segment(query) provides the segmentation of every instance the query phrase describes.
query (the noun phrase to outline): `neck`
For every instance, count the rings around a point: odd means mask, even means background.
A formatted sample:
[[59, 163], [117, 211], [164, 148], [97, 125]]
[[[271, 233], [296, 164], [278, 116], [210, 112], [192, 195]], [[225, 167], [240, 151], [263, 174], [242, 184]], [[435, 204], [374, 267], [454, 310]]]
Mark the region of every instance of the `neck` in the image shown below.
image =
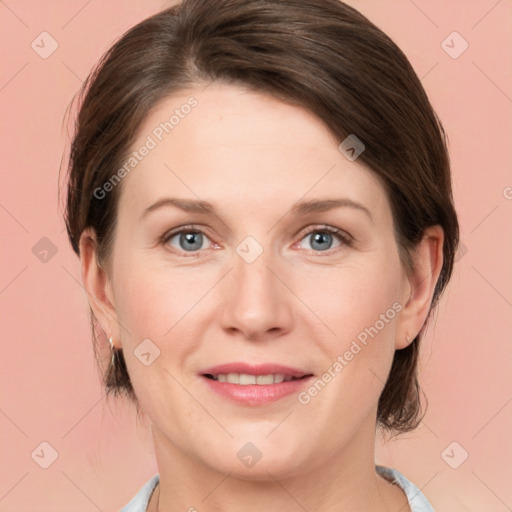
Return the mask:
[[153, 434], [161, 482], [151, 497], [147, 512], [201, 511], [208, 512], [254, 512], [262, 510], [273, 512], [304, 509], [325, 512], [343, 511], [352, 512], [369, 510], [380, 512], [401, 510], [405, 512], [410, 510], [405, 494], [396, 486], [392, 485], [376, 474], [374, 458], [374, 428], [361, 429], [349, 443], [319, 464], [302, 467], [266, 468], [251, 480], [242, 477], [233, 471], [219, 472], [177, 448], [153, 426]]

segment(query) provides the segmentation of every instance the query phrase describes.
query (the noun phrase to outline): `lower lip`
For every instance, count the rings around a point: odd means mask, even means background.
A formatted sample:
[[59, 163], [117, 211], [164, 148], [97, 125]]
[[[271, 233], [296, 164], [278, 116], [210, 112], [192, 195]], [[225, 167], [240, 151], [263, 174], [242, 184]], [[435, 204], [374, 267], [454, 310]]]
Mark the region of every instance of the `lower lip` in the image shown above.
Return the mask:
[[292, 394], [297, 393], [311, 380], [313, 376], [305, 377], [301, 379], [266, 385], [242, 385], [222, 382], [202, 376], [203, 379], [212, 390], [220, 395], [231, 399], [239, 403], [252, 406], [259, 406], [271, 403]]

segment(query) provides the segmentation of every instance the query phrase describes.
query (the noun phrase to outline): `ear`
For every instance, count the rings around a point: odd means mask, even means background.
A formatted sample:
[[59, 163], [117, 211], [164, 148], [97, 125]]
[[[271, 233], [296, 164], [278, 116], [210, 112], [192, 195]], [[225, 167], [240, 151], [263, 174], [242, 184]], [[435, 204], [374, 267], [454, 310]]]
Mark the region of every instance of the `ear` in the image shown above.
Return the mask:
[[90, 306], [96, 318], [101, 325], [107, 336], [112, 336], [114, 340], [114, 344], [119, 343], [119, 337], [117, 317], [113, 297], [112, 286], [106, 271], [99, 263], [97, 257], [97, 240], [95, 232], [92, 228], [86, 228], [82, 233], [79, 244], [82, 281], [87, 293]]
[[407, 278], [406, 286], [402, 295], [402, 301], [403, 309], [401, 310], [397, 326], [397, 337], [395, 343], [395, 349], [402, 349], [409, 345], [422, 329], [427, 319], [434, 292], [443, 264], [443, 251], [444, 233], [441, 227], [437, 225], [426, 229], [422, 239], [411, 255], [413, 263], [412, 273]]

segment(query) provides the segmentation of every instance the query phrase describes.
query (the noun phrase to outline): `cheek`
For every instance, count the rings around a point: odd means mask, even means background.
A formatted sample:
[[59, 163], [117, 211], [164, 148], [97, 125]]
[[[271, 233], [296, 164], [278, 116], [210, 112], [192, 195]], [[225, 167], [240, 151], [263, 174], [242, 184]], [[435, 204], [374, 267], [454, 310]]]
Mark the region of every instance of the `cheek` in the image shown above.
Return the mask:
[[[321, 381], [326, 383], [327, 393], [321, 392], [325, 404], [330, 404], [330, 414], [339, 415], [341, 420], [346, 411], [357, 411], [361, 418], [376, 404], [390, 370], [395, 348], [396, 321], [402, 306], [398, 301], [402, 274], [399, 258], [389, 258], [383, 250], [382, 255], [370, 255], [360, 258], [352, 264], [337, 268], [329, 267], [319, 268], [312, 274], [302, 278], [301, 292], [303, 299], [328, 328], [321, 327], [327, 336], [317, 336], [316, 341], [325, 357]], [[306, 402], [310, 397], [304, 396]], [[388, 254], [393, 254], [391, 249]]]
[[174, 395], [172, 402], [178, 408], [183, 407], [182, 392], [173, 377], [181, 379], [180, 375], [189, 364], [191, 355], [198, 351], [204, 335], [204, 322], [200, 320], [207, 316], [206, 308], [211, 308], [211, 297], [208, 293], [220, 279], [213, 268], [185, 267], [173, 267], [167, 262], [156, 264], [146, 259], [134, 257], [130, 260], [126, 260], [116, 268], [117, 287], [116, 304], [124, 355], [129, 375], [138, 397], [148, 411], [160, 400], [169, 401], [165, 394]]
[[162, 340], [172, 335], [173, 330], [182, 328], [187, 322], [187, 316], [194, 313], [201, 305], [201, 299], [216, 282], [212, 272], [198, 267], [194, 268], [171, 268], [169, 263], [155, 264], [142, 258], [138, 260], [134, 258], [120, 266], [117, 275], [117, 285], [116, 289], [121, 291], [116, 295], [116, 310], [125, 329], [122, 333], [123, 340], [127, 337], [136, 342], [135, 337], [147, 337]]
[[311, 307], [333, 332], [324, 337], [316, 336], [316, 343], [321, 348], [324, 363], [320, 374], [315, 382], [298, 397], [305, 411], [314, 410], [318, 423], [325, 425], [327, 435], [336, 435], [340, 444], [353, 435], [368, 416], [376, 407], [390, 370], [394, 352], [395, 326], [401, 306], [398, 300], [397, 284], [400, 273], [400, 267], [374, 265], [338, 269], [335, 280], [322, 280], [325, 284], [321, 290], [313, 285], [314, 279], [303, 290], [304, 295], [309, 293]]
[[197, 316], [202, 305], [201, 299], [212, 286], [214, 279], [203, 272], [195, 272], [189, 269], [172, 269], [168, 264], [156, 265], [142, 258], [133, 257], [122, 262], [116, 267], [115, 300], [124, 355], [128, 371], [137, 396], [144, 408], [151, 418], [159, 416], [158, 404], [166, 403], [169, 410], [179, 409], [181, 414], [188, 407], [182, 391], [174, 378], [180, 380], [179, 371], [190, 354], [197, 350]]
[[385, 315], [385, 328], [394, 323], [396, 312], [393, 306], [400, 296], [399, 292], [401, 275], [399, 262], [372, 256], [368, 256], [350, 264], [337, 267], [320, 267], [296, 277], [298, 294], [317, 317], [321, 319], [335, 337], [332, 342], [339, 348], [376, 323], [381, 327], [381, 315]]

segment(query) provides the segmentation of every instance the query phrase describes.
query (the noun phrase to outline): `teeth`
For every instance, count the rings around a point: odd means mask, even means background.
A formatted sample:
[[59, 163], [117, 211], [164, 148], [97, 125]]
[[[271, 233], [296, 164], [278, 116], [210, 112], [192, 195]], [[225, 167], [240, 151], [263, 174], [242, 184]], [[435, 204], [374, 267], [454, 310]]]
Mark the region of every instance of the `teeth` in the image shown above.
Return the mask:
[[227, 374], [213, 375], [214, 379], [223, 382], [242, 385], [268, 385], [276, 383], [281, 383], [284, 381], [289, 381], [293, 380], [293, 377], [282, 374], [254, 375], [234, 373]]
[[256, 380], [257, 380], [256, 376], [253, 375], [241, 374], [239, 376], [239, 382], [237, 382], [241, 385], [252, 385], [256, 384]]
[[285, 378], [284, 374], [275, 374], [274, 377], [274, 381], [275, 383], [279, 383], [283, 382]]
[[270, 374], [271, 375], [261, 375], [256, 377], [256, 383], [260, 385], [265, 385], [274, 384], [275, 380], [274, 379], [274, 375]]
[[240, 376], [240, 374], [232, 373], [226, 375], [226, 382], [235, 384], [239, 384]]

